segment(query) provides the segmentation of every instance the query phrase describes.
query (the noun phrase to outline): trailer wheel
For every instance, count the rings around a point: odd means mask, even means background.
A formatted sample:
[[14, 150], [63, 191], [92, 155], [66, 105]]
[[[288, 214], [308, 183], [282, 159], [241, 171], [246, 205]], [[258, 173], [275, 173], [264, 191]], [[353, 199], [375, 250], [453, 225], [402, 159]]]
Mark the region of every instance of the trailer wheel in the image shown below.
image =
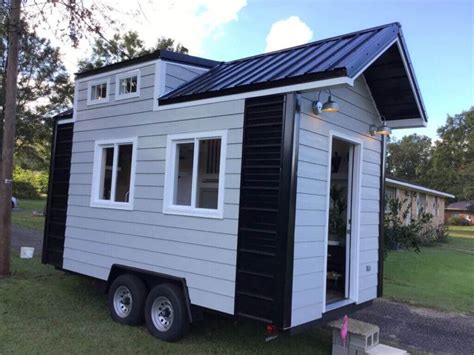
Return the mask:
[[186, 312], [186, 308], [184, 296], [182, 290], [173, 284], [161, 284], [152, 289], [147, 298], [145, 308], [145, 316], [147, 328], [152, 335], [162, 340], [169, 342], [174, 342], [182, 338], [187, 332], [189, 328], [189, 320]]
[[131, 274], [125, 274], [116, 278], [110, 287], [108, 301], [109, 299], [109, 308], [113, 319], [117, 322], [128, 325], [137, 325], [143, 323], [143, 313], [147, 291], [145, 285], [141, 279]]

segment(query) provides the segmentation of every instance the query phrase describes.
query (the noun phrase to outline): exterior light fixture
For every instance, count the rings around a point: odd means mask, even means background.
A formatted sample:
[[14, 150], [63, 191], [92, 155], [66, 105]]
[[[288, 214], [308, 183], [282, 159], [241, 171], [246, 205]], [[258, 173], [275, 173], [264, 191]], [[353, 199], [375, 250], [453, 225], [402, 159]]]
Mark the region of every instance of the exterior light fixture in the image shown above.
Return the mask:
[[313, 102], [312, 108], [314, 113], [316, 114], [320, 114], [322, 112], [338, 112], [339, 110], [339, 106], [337, 102], [333, 100], [332, 99], [332, 95], [330, 89], [329, 91], [329, 97], [327, 101], [323, 104], [321, 103], [320, 98], [321, 92], [319, 92], [318, 98], [317, 100]]
[[385, 136], [389, 136], [392, 132], [391, 128], [385, 123], [385, 120], [381, 126], [370, 125], [369, 131], [372, 136], [377, 135]]

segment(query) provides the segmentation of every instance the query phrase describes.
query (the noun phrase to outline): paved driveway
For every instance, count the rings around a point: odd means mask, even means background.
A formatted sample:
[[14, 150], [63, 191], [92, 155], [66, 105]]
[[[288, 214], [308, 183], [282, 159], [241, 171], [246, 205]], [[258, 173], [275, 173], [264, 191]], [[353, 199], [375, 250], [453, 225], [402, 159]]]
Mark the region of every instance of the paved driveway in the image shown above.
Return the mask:
[[474, 354], [474, 315], [464, 315], [434, 311], [434, 310], [410, 306], [405, 304], [392, 302], [380, 298], [372, 306], [354, 313], [352, 318], [375, 324], [380, 327], [381, 341], [388, 344], [398, 345], [409, 351], [423, 351], [438, 354]]

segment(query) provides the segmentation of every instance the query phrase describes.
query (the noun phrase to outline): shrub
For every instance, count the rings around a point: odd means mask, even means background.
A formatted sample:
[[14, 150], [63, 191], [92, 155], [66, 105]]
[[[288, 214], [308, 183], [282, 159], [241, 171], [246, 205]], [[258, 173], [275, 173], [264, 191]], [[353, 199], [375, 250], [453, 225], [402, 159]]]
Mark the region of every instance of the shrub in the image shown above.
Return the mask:
[[32, 199], [39, 198], [41, 194], [46, 194], [48, 190], [48, 172], [27, 170], [17, 166], [14, 170], [13, 177], [13, 195], [19, 198]]
[[436, 231], [437, 237], [437, 241], [441, 243], [447, 243], [449, 239], [449, 237], [448, 226], [444, 225], [445, 224], [441, 224], [437, 226]]
[[420, 245], [431, 245], [436, 242], [446, 243], [449, 237], [447, 225], [446, 227], [444, 224], [440, 224], [436, 226], [430, 225], [426, 225], [422, 230], [418, 236], [418, 241]]
[[448, 224], [451, 226], [462, 226], [462, 224], [464, 220], [465, 219], [460, 217], [462, 216], [450, 216], [448, 220]]
[[387, 257], [387, 251], [401, 248], [408, 249], [413, 249], [416, 253], [420, 253], [420, 247], [422, 236], [422, 231], [429, 228], [429, 224], [432, 219], [432, 215], [421, 210], [416, 219], [412, 217], [408, 223], [404, 223], [408, 218], [412, 205], [411, 201], [408, 204], [408, 197], [401, 200], [396, 198], [387, 201], [389, 210], [384, 217], [384, 256]]

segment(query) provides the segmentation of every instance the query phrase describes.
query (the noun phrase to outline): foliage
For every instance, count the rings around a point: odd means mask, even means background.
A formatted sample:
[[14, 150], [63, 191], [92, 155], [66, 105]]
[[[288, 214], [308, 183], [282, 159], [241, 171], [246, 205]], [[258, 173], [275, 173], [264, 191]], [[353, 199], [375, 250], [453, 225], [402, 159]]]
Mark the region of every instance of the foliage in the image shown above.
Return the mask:
[[428, 137], [414, 134], [404, 137], [398, 141], [394, 141], [388, 144], [387, 170], [389, 174], [425, 185], [431, 188], [454, 194], [457, 200], [474, 200], [474, 151], [474, 106], [470, 109], [454, 116], [448, 116], [445, 124], [438, 129], [439, 139], [432, 143]]
[[420, 232], [417, 239], [418, 239], [420, 245], [432, 245], [436, 242], [446, 243], [449, 237], [448, 228], [444, 224], [440, 224], [436, 226], [431, 224], [427, 224]]
[[458, 226], [466, 226], [470, 225], [469, 221], [468, 221], [464, 218], [460, 216], [453, 215], [448, 219], [448, 223], [449, 225]]
[[414, 182], [423, 183], [431, 163], [431, 147], [432, 143], [430, 137], [414, 134], [405, 136], [400, 140], [395, 140], [390, 142], [387, 147], [388, 151], [387, 160], [387, 172], [391, 175]]
[[428, 173], [431, 177], [433, 187], [445, 190], [455, 195], [458, 200], [470, 200], [474, 199], [474, 158], [474, 106], [469, 110], [453, 116], [448, 116], [446, 124], [438, 129], [438, 133], [440, 140], [436, 141], [433, 151], [432, 167]]
[[[421, 232], [426, 229], [432, 219], [432, 215], [421, 210], [418, 214], [416, 218], [411, 218], [410, 213], [412, 206], [412, 200], [408, 194], [401, 200], [397, 198], [391, 199], [386, 202], [388, 205], [388, 212], [385, 213], [384, 220], [384, 244], [385, 258], [387, 255], [388, 250], [399, 249], [397, 248], [412, 249], [417, 253], [420, 253], [420, 245], [422, 241], [420, 238]], [[408, 220], [408, 224], [404, 222]]]
[[336, 185], [332, 185], [330, 192], [330, 196], [332, 201], [332, 206], [329, 212], [329, 234], [337, 235], [340, 238], [344, 239], [346, 232], [346, 219], [344, 213], [346, 210], [346, 201], [343, 195], [343, 189], [338, 189]]
[[14, 170], [13, 179], [13, 195], [19, 198], [34, 199], [39, 198], [41, 194], [47, 194], [48, 188], [48, 173], [41, 171], [35, 171], [23, 169], [17, 165]]
[[[49, 40], [40, 37], [30, 29], [27, 23], [21, 22], [20, 43], [17, 112], [15, 159], [22, 168], [38, 170], [47, 170], [49, 162], [50, 139], [52, 124], [52, 116], [71, 105], [73, 92], [73, 87], [65, 68], [61, 61], [59, 49], [52, 46]], [[4, 84], [6, 71], [7, 43], [7, 36], [5, 27], [0, 27], [0, 79]], [[3, 121], [3, 109], [5, 102], [5, 85], [1, 84], [0, 89], [0, 126]], [[0, 128], [0, 144], [3, 136], [1, 126]]]
[[138, 32], [130, 31], [123, 34], [116, 33], [111, 40], [105, 40], [101, 38], [95, 40], [92, 50], [92, 55], [88, 58], [82, 59], [79, 63], [79, 72], [91, 70], [100, 67], [125, 60], [131, 59], [151, 53], [157, 50], [167, 50], [185, 54], [188, 54], [188, 49], [179, 43], [175, 44], [175, 40], [163, 37], [158, 39], [156, 45], [150, 48], [146, 48], [144, 42], [139, 37]]

